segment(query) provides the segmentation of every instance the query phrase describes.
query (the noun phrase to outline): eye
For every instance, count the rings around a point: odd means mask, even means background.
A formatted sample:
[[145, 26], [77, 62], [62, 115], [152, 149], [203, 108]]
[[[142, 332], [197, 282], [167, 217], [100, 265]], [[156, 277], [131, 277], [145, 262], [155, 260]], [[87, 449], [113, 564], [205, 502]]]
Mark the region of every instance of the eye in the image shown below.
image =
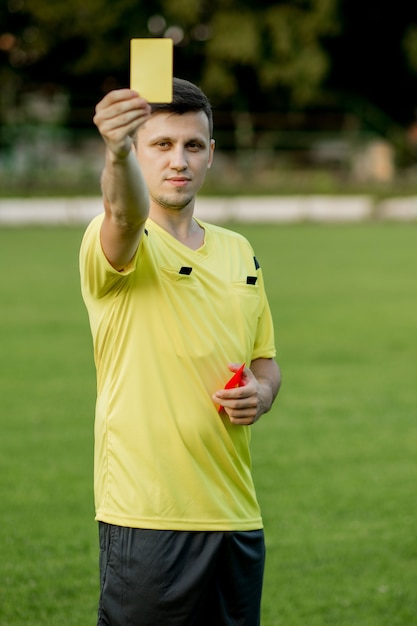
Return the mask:
[[170, 142], [163, 140], [165, 141], [160, 141], [156, 143], [157, 147], [163, 150], [165, 150], [169, 149], [170, 145]]
[[198, 151], [204, 148], [204, 147], [200, 142], [196, 141], [192, 141], [187, 144], [188, 149], [192, 151]]

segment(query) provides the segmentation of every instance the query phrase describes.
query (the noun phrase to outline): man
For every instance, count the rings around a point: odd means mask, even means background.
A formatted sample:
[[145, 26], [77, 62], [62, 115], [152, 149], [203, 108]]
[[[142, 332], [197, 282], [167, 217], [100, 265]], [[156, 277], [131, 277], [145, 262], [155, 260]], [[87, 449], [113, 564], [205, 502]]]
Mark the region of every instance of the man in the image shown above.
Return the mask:
[[[102, 182], [104, 213], [93, 220], [85, 232], [80, 255], [82, 292], [89, 314], [97, 373], [97, 399], [95, 429], [95, 488], [96, 518], [99, 522], [101, 591], [98, 622], [99, 626], [210, 626], [232, 624], [256, 626], [259, 622], [264, 556], [262, 521], [250, 472], [250, 426], [270, 408], [280, 386], [280, 372], [276, 363], [272, 323], [259, 265], [248, 242], [239, 234], [201, 222], [193, 217], [195, 197], [213, 160], [212, 113], [207, 97], [190, 82], [174, 78], [174, 95], [172, 104], [151, 106], [135, 92], [126, 88], [108, 93], [97, 106], [94, 121], [107, 146]], [[245, 363], [241, 385], [223, 389], [229, 378]]]

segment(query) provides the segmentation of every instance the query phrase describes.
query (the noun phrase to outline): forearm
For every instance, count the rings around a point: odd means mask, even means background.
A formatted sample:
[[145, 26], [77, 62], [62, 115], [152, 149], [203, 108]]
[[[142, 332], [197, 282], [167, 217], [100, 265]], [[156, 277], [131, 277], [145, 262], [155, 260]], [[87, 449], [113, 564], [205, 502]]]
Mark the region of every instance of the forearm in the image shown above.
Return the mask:
[[146, 122], [151, 112], [150, 105], [134, 91], [126, 89], [112, 91], [108, 94], [97, 104], [94, 118], [94, 122], [107, 146], [105, 165], [102, 177], [102, 189], [106, 213], [106, 217], [111, 224], [116, 226], [115, 237], [119, 234], [122, 238], [143, 223], [148, 215], [149, 206], [148, 195], [139, 165], [133, 147], [133, 137], [140, 125]]
[[262, 390], [262, 413], [268, 412], [271, 408], [280, 388], [282, 379], [280, 368], [274, 359], [259, 358], [252, 361], [250, 365], [250, 369], [252, 372]]
[[129, 150], [128, 154], [116, 155], [107, 147], [105, 165], [102, 176], [102, 190], [106, 213], [111, 215], [112, 219], [123, 229], [129, 230], [143, 223], [147, 218], [149, 210], [149, 200], [147, 188], [133, 149]]

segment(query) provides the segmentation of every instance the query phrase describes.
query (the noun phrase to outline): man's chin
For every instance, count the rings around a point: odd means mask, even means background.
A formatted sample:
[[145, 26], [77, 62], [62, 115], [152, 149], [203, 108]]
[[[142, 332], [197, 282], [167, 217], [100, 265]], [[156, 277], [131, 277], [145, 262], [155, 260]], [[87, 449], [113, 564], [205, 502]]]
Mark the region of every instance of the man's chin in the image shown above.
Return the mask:
[[154, 199], [158, 205], [164, 208], [174, 210], [181, 210], [187, 207], [194, 200], [194, 196], [178, 194], [167, 196], [162, 196]]

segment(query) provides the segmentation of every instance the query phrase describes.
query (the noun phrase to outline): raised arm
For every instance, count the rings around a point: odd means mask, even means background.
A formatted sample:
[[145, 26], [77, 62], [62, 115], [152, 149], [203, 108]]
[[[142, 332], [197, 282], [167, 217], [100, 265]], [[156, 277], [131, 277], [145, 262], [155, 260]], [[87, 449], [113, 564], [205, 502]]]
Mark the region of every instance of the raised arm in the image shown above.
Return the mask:
[[101, 242], [104, 253], [109, 261], [117, 270], [121, 270], [127, 265], [134, 255], [140, 240], [149, 211], [149, 201], [147, 189], [133, 147], [133, 137], [136, 131], [150, 116], [150, 105], [135, 92], [129, 89], [120, 89], [108, 93], [96, 107], [94, 122], [106, 144], [106, 153], [105, 164], [102, 176], [102, 189], [105, 213], [101, 234]]

